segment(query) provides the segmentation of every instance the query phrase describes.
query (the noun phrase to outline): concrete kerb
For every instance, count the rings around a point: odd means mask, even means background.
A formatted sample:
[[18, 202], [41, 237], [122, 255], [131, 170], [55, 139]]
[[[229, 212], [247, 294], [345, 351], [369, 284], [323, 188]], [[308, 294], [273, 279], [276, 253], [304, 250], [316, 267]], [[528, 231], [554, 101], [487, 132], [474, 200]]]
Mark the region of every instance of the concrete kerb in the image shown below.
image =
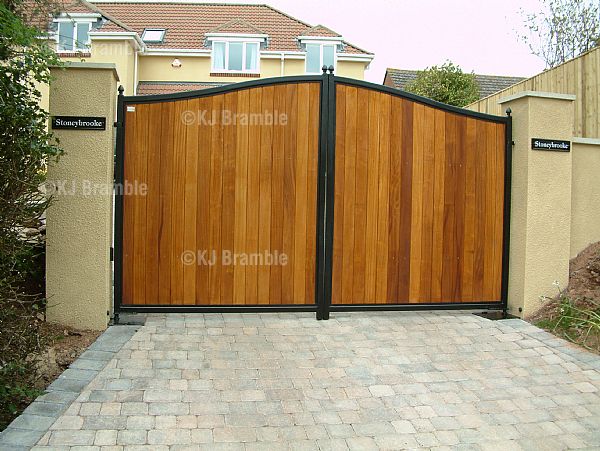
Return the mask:
[[0, 433], [0, 448], [4, 451], [19, 451], [28, 450], [38, 442], [56, 420], [71, 404], [123, 346], [133, 336], [140, 326], [114, 326], [109, 328], [74, 362], [46, 389], [46, 393], [40, 396], [31, 404], [5, 430]]

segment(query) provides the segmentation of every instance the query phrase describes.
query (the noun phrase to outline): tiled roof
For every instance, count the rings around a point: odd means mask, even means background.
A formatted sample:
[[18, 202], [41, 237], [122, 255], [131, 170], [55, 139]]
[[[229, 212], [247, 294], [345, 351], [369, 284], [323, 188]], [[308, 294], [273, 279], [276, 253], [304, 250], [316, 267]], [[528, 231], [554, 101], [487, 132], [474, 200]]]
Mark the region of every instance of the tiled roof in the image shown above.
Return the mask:
[[322, 25], [316, 25], [304, 33], [303, 36], [327, 37], [340, 37], [342, 36], [338, 33]]
[[203, 83], [191, 82], [139, 82], [137, 88], [137, 95], [144, 95], [167, 94], [181, 92], [204, 89], [225, 85], [226, 83], [213, 83], [207, 82]]
[[[492, 94], [515, 84], [523, 80], [523, 77], [502, 76], [492, 75], [485, 75], [475, 74], [475, 79], [479, 87], [480, 93], [480, 98], [486, 97]], [[386, 72], [384, 83], [389, 86], [392, 86], [398, 89], [404, 89], [406, 85], [416, 79], [418, 71], [414, 70], [404, 70], [388, 68]]]
[[[338, 34], [322, 26], [313, 27], [267, 5], [255, 4], [180, 3], [137, 3], [128, 2], [116, 3], [96, 2], [94, 6], [130, 29], [136, 31], [140, 38], [145, 28], [163, 28], [167, 30], [162, 43], [147, 43], [148, 47], [154, 49], [208, 49], [205, 34], [212, 32], [244, 32], [260, 30], [269, 37], [268, 50], [281, 51], [300, 51], [297, 40], [298, 36], [312, 35], [317, 36], [339, 36]], [[344, 52], [356, 54], [372, 54], [344, 41]], [[98, 31], [115, 31], [114, 21], [111, 25], [101, 27]], [[68, 8], [66, 12], [79, 12], [79, 10]]]
[[243, 20], [239, 19], [234, 19], [211, 30], [207, 33], [237, 33], [260, 34], [265, 34], [264, 31], [258, 28]]

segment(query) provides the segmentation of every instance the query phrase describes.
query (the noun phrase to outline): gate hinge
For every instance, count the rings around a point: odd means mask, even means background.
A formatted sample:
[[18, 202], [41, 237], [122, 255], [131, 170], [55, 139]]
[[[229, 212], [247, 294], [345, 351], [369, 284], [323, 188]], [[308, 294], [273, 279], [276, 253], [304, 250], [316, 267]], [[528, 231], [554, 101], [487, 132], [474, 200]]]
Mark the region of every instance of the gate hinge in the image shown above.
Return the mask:
[[112, 247], [110, 247], [110, 251], [109, 252], [110, 256], [110, 260], [111, 262], [114, 261], [114, 248]]
[[122, 127], [122, 122], [115, 121], [113, 126], [117, 128], [118, 128]]

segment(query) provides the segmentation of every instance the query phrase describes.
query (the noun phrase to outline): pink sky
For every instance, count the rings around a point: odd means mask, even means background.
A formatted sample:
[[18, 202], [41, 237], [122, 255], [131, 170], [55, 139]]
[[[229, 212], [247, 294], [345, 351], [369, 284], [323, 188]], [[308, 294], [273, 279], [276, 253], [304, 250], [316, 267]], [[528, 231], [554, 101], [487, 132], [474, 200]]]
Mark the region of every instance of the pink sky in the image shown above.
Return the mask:
[[[528, 12], [541, 11], [540, 0], [326, 0], [214, 0], [218, 3], [266, 3], [311, 25], [322, 24], [338, 32], [348, 41], [375, 54], [375, 58], [365, 76], [368, 81], [382, 83], [387, 66], [402, 69], [421, 69], [450, 60], [467, 72], [498, 75], [531, 76], [541, 72], [545, 66], [543, 61], [530, 53], [528, 46], [519, 40], [518, 35], [523, 29], [523, 19], [519, 12], [521, 8]], [[160, 0], [164, 2], [201, 2], [201, 0]], [[124, 0], [102, 0], [107, 1], [128, 1]]]
[[428, 0], [328, 0], [260, 0], [252, 3], [266, 3], [312, 25], [322, 24], [340, 33], [347, 41], [375, 53], [375, 58], [366, 74], [366, 80], [381, 83], [387, 67], [406, 69], [423, 69], [428, 66], [443, 63], [447, 58], [461, 66], [465, 71], [483, 74], [530, 76], [542, 71], [545, 66], [542, 60], [530, 54], [529, 48], [517, 39], [517, 30], [522, 29], [522, 19], [518, 12], [521, 7], [530, 12], [540, 9], [538, 0], [454, 0], [450, 1]]

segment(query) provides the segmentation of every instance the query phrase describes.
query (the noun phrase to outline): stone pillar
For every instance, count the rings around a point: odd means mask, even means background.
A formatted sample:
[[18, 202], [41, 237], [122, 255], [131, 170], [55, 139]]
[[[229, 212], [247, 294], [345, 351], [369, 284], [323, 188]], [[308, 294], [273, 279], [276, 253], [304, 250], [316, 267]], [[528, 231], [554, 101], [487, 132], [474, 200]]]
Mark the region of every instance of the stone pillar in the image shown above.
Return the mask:
[[541, 305], [541, 296], [553, 296], [557, 294], [556, 280], [562, 289], [567, 287], [569, 272], [571, 217], [572, 152], [544, 151], [532, 150], [531, 139], [537, 138], [573, 141], [573, 105], [576, 96], [527, 91], [499, 100], [504, 109], [511, 108], [513, 118], [513, 142], [510, 251], [508, 297], [509, 313], [526, 317], [534, 313]]
[[52, 70], [53, 80], [50, 86], [49, 112], [51, 116], [81, 116], [106, 118], [106, 130], [53, 130], [65, 152], [58, 162], [51, 164], [48, 170], [49, 187], [55, 186], [55, 198], [47, 213], [46, 280], [46, 292], [48, 300], [47, 317], [48, 321], [83, 329], [103, 330], [107, 327], [112, 297], [112, 267], [110, 259], [110, 249], [112, 245], [112, 195], [114, 152], [114, 127], [118, 76], [114, 64], [82, 63], [69, 63], [65, 69], [57, 68]]

